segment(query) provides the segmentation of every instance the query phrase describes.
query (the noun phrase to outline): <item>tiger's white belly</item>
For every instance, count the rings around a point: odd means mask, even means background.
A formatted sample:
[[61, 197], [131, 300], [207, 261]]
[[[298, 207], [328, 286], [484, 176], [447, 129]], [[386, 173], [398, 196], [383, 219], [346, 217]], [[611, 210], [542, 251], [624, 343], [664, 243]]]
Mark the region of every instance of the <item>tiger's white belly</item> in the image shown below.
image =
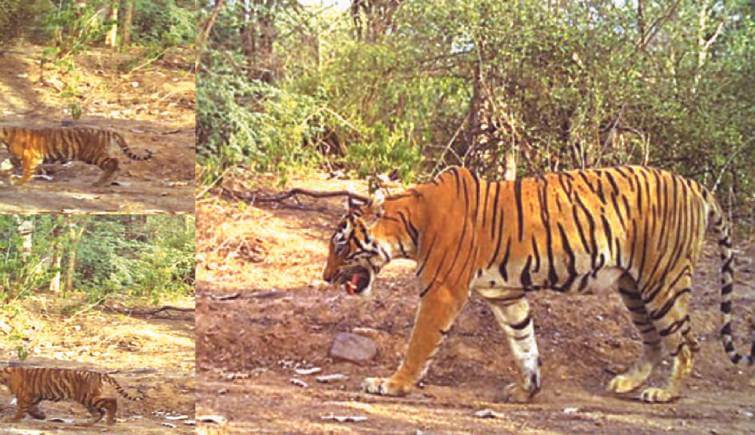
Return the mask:
[[[616, 290], [617, 284], [617, 280], [626, 272], [618, 267], [607, 267], [599, 270], [594, 274], [590, 271], [583, 274], [578, 274], [569, 287], [562, 290], [565, 292], [573, 291], [588, 292], [600, 291], [604, 289]], [[521, 290], [523, 287], [518, 275], [510, 276], [505, 280], [497, 268], [490, 268], [481, 272], [471, 283], [470, 289], [476, 290], [484, 296], [490, 290], [497, 295], [502, 290]], [[545, 277], [538, 274], [533, 276], [533, 285], [539, 288], [547, 289]], [[561, 277], [558, 284], [563, 286], [567, 280], [566, 277]]]

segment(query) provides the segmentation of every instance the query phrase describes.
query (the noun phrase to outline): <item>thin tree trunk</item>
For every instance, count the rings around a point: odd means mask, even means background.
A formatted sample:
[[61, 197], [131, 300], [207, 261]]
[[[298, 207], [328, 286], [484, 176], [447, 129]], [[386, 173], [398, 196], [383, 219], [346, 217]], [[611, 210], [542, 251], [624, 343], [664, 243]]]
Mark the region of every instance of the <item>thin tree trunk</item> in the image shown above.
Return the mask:
[[112, 22], [108, 31], [106, 35], [106, 45], [112, 48], [116, 48], [117, 44], [118, 22], [119, 0], [111, 0], [108, 10], [107, 15], [108, 19]]
[[72, 219], [68, 223], [69, 235], [67, 259], [65, 281], [65, 292], [69, 292], [73, 290], [74, 274], [75, 274], [77, 253], [79, 243], [86, 226], [86, 222], [80, 222], [78, 223]]
[[503, 176], [504, 180], [508, 181], [512, 181], [516, 179], [517, 165], [517, 156], [518, 152], [517, 147], [511, 146], [506, 152], [504, 159], [504, 172]]
[[131, 39], [131, 28], [133, 20], [134, 6], [134, 0], [120, 0], [118, 27], [120, 32], [120, 47], [123, 48], [127, 47], [130, 43]]
[[28, 260], [32, 252], [33, 244], [33, 238], [32, 238], [34, 227], [34, 221], [32, 216], [17, 217], [17, 223], [18, 225], [17, 230], [22, 240], [21, 258], [25, 261]]
[[196, 45], [197, 56], [195, 62], [194, 70], [197, 72], [201, 58], [201, 54], [204, 49], [210, 34], [218, 15], [224, 4], [224, 0], [216, 0], [216, 1], [210, 16], [203, 26], [202, 32], [198, 34]]
[[[53, 275], [50, 281], [49, 288], [50, 292], [57, 293], [61, 290], [60, 283], [61, 285], [61, 266], [63, 254], [63, 245], [60, 240], [61, 230], [61, 226], [57, 225], [52, 229], [52, 244], [51, 248], [52, 254], [52, 258], [50, 262], [50, 268], [52, 269]], [[66, 221], [71, 217], [66, 216]]]

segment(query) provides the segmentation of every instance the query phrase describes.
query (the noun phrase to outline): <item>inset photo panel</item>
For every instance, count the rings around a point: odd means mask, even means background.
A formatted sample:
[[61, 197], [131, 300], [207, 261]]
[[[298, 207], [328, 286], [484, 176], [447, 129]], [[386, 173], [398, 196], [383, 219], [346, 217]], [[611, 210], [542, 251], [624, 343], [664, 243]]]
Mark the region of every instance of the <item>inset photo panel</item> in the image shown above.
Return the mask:
[[196, 2], [177, 0], [142, 1], [138, 0], [48, 0], [16, 1], [0, 1], [0, 213], [78, 212], [149, 213], [193, 211], [195, 144], [195, 118], [194, 41], [196, 37]]
[[195, 224], [193, 216], [115, 215], [111, 216], [59, 215], [1, 215], [0, 220], [0, 433], [194, 433], [195, 365], [194, 304]]

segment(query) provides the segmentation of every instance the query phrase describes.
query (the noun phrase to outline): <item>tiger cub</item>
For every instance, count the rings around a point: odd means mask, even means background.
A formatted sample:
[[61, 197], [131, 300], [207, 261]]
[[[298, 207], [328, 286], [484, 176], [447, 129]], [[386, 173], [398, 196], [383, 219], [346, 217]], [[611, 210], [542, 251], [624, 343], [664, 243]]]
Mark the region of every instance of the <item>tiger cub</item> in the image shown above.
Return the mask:
[[121, 135], [114, 131], [96, 128], [75, 126], [77, 127], [44, 128], [0, 127], [0, 142], [5, 143], [11, 158], [14, 167], [23, 171], [21, 178], [15, 183], [19, 185], [26, 183], [36, 172], [37, 168], [43, 163], [53, 163], [77, 160], [98, 166], [103, 172], [99, 179], [95, 182], [94, 186], [104, 186], [110, 184], [118, 170], [118, 160], [108, 155], [108, 149], [111, 144], [117, 144], [129, 159], [139, 161], [150, 159], [153, 154], [151, 150], [145, 150], [145, 155], [137, 155], [132, 152]]
[[0, 369], [0, 384], [7, 386], [17, 399], [16, 412], [11, 421], [16, 422], [22, 419], [27, 413], [37, 419], [46, 419], [45, 413], [37, 407], [42, 400], [58, 401], [67, 399], [78, 402], [85, 406], [94, 418], [87, 425], [97, 424], [107, 412], [107, 423], [111, 425], [115, 423], [115, 416], [117, 408], [116, 398], [104, 397], [100, 391], [104, 383], [110, 383], [120, 395], [128, 400], [137, 401], [144, 398], [130, 395], [109, 375], [92, 371], [72, 369], [49, 368], [7, 367]]

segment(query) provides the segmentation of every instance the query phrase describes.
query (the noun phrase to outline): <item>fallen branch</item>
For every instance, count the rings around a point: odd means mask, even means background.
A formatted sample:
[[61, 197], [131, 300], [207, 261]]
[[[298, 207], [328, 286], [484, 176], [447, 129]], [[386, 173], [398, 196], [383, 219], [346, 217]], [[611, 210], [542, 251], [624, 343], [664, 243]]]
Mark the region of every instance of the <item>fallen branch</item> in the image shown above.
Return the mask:
[[193, 308], [187, 308], [166, 305], [155, 309], [147, 309], [125, 308], [110, 306], [104, 306], [104, 311], [116, 312], [118, 313], [130, 315], [138, 315], [142, 316], [149, 315], [154, 315], [164, 311], [173, 310], [171, 311], [186, 312], [193, 312], [196, 310]]
[[298, 195], [302, 195], [320, 199], [321, 198], [346, 197], [353, 201], [364, 203], [370, 202], [367, 197], [345, 190], [327, 192], [296, 188], [290, 190], [279, 194], [271, 195], [260, 195], [259, 193], [247, 192], [238, 192], [230, 190], [224, 187], [221, 193], [236, 199], [241, 199], [252, 204], [257, 203], [282, 202], [284, 200], [294, 197]]

